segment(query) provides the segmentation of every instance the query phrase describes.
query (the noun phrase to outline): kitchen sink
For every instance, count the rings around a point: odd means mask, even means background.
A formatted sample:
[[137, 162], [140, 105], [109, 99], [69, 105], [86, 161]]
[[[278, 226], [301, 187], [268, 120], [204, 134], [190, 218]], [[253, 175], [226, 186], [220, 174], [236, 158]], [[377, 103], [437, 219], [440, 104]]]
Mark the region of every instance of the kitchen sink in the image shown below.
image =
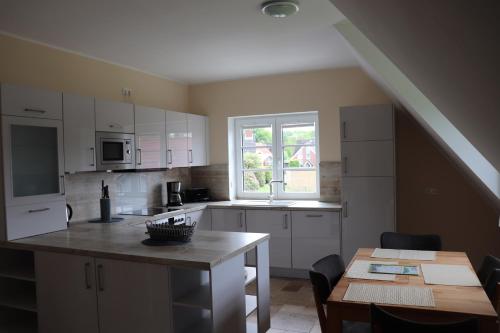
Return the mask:
[[232, 202], [232, 206], [241, 206], [262, 207], [287, 207], [291, 206], [295, 204], [295, 201], [279, 200], [273, 200], [272, 202], [268, 200], [243, 200], [233, 203]]

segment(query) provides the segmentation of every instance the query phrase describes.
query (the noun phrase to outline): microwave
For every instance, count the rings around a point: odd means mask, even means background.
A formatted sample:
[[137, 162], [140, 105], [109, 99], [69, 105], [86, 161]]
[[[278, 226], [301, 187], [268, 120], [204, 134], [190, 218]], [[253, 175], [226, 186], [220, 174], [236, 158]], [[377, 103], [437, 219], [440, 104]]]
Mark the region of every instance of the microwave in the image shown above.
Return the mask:
[[98, 171], [109, 170], [118, 170], [135, 169], [135, 151], [134, 134], [103, 132], [96, 132], [96, 168]]

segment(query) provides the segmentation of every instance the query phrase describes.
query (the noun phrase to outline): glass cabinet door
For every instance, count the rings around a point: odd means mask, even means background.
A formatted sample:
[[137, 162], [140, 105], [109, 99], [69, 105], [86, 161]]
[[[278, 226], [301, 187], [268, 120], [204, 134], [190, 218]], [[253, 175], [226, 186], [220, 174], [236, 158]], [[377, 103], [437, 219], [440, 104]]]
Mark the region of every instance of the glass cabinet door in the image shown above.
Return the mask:
[[47, 200], [47, 196], [64, 196], [62, 166], [62, 125], [60, 121], [52, 120], [12, 117], [4, 117], [4, 157], [6, 172], [6, 185], [7, 201], [11, 200], [13, 205], [34, 202], [32, 198], [41, 197]]

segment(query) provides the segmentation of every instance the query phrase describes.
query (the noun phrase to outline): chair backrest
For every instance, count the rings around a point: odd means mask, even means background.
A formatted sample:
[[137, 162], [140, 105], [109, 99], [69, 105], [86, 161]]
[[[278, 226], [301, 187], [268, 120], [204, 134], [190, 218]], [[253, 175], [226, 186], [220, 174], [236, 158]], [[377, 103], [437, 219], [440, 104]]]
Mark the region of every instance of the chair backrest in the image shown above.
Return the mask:
[[314, 263], [309, 273], [310, 279], [313, 286], [318, 292], [322, 304], [326, 304], [327, 299], [331, 292], [342, 276], [345, 271], [345, 266], [341, 257], [335, 254], [323, 258]]
[[323, 258], [314, 263], [309, 273], [310, 278], [313, 288], [314, 297], [321, 330], [323, 333], [327, 333], [327, 319], [323, 304], [326, 304], [328, 298], [331, 292], [342, 276], [345, 270], [345, 266], [341, 257], [334, 254]]
[[439, 235], [414, 235], [391, 232], [385, 232], [381, 234], [380, 240], [381, 244], [381, 248], [395, 249], [418, 250], [441, 251], [441, 239]]
[[479, 323], [478, 319], [474, 318], [459, 322], [447, 323], [429, 323], [417, 322], [404, 319], [389, 313], [374, 304], [370, 304], [370, 312], [372, 329], [372, 333], [423, 333], [474, 333], [479, 332]]
[[495, 308], [498, 308], [500, 304], [500, 298], [499, 300], [500, 295], [498, 295], [499, 292], [498, 287], [499, 289], [500, 279], [500, 268], [496, 269], [493, 269], [489, 275], [489, 276], [484, 286], [485, 291]]
[[500, 258], [491, 255], [487, 255], [484, 259], [477, 273], [479, 279], [482, 284], [485, 285], [492, 271], [496, 269], [500, 269]]

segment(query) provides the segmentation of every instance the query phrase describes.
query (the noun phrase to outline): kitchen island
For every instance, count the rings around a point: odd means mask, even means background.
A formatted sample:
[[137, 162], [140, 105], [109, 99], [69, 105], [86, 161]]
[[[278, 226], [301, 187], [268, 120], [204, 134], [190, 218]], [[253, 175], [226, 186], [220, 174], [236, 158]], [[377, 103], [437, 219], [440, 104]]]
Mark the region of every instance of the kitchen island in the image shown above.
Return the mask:
[[[145, 234], [146, 228], [136, 219], [111, 224], [75, 223], [67, 230], [1, 243], [0, 286], [0, 306], [5, 308], [0, 317], [0, 328], [31, 325], [31, 331], [43, 333], [74, 332], [102, 333], [127, 332], [201, 332], [223, 333], [228, 332], [266, 332], [270, 325], [269, 302], [269, 234], [209, 231], [196, 230], [190, 243], [161, 246], [146, 246], [140, 242], [149, 237]], [[256, 268], [245, 267], [245, 253], [254, 249], [257, 253]], [[256, 279], [257, 296], [245, 295], [245, 285]], [[258, 324], [247, 323], [246, 318], [253, 310], [257, 311]]]

